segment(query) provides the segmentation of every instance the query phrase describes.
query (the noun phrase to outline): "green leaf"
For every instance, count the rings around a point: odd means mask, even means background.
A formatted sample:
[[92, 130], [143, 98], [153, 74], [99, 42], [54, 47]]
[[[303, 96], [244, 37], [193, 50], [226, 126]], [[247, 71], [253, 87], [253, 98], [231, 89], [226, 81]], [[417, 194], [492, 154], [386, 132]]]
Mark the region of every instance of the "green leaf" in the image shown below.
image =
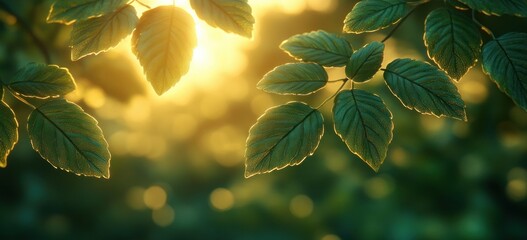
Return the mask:
[[404, 106], [410, 109], [414, 109], [419, 112], [425, 114], [431, 114], [438, 117], [444, 116], [466, 121], [465, 105], [456, 87], [446, 74], [437, 68], [425, 62], [409, 59], [396, 59], [388, 65], [385, 70], [384, 77], [388, 86], [394, 95], [397, 96]]
[[152, 85], [157, 94], [161, 95], [177, 83], [182, 76], [188, 72], [192, 58], [193, 50], [197, 45], [197, 39], [195, 25], [192, 16], [182, 9], [177, 7], [169, 6], [162, 6], [147, 11], [143, 13], [133, 34], [132, 41], [132, 49], [139, 60], [144, 69], [147, 79]]
[[362, 90], [346, 90], [340, 92], [335, 99], [335, 103], [333, 109], [335, 131], [346, 144], [350, 151], [357, 155], [375, 171], [378, 171], [386, 156], [388, 147], [392, 139], [394, 126], [392, 120], [392, 114], [386, 107], [383, 101], [378, 96]]
[[351, 33], [359, 33], [376, 31], [387, 27], [398, 22], [408, 11], [408, 6], [405, 0], [362, 0], [355, 5], [350, 13], [346, 17], [344, 21], [344, 26], [343, 31]]
[[253, 27], [255, 20], [252, 14], [252, 10], [250, 6], [247, 2], [247, 0], [190, 0], [190, 4], [198, 16], [200, 18], [207, 22], [211, 26], [220, 28], [227, 32], [231, 32], [243, 36], [250, 38], [252, 35]]
[[489, 42], [483, 47], [482, 60], [482, 64], [484, 72], [489, 75], [494, 80], [501, 90], [511, 97], [516, 104], [527, 111], [527, 33], [520, 33], [512, 32], [501, 36], [496, 39]]
[[499, 16], [504, 14], [508, 15], [512, 15], [520, 17], [527, 17], [527, 1], [523, 0], [494, 0], [490, 1], [490, 0], [485, 1], [481, 0], [457, 0], [467, 5], [471, 8], [478, 11], [482, 12], [488, 15], [495, 15]]
[[466, 74], [469, 69], [474, 66], [481, 53], [482, 40], [480, 32], [478, 27], [472, 20], [456, 10], [445, 8], [441, 8], [433, 11], [427, 16], [425, 23], [425, 32], [424, 37], [429, 57], [442, 69], [450, 76], [454, 79], [459, 79]]
[[7, 80], [6, 85], [11, 89], [17, 93], [27, 97], [31, 97], [44, 98], [62, 96], [73, 91], [76, 87], [73, 78], [67, 68], [61, 68], [55, 65], [47, 65], [36, 63], [30, 63], [18, 70], [13, 78]]
[[[5, 168], [7, 165], [7, 158], [11, 151], [14, 147], [18, 140], [18, 123], [15, 117], [13, 110], [6, 104], [0, 99], [0, 168]], [[4, 92], [3, 91], [0, 87], [0, 92]]]
[[70, 24], [76, 21], [85, 20], [94, 17], [96, 17], [110, 13], [116, 10], [127, 3], [129, 0], [57, 0], [52, 6], [47, 19], [48, 23], [57, 23]]
[[256, 124], [251, 127], [247, 141], [245, 177], [250, 177], [257, 174], [266, 173], [286, 167], [298, 165], [308, 156], [313, 155], [319, 144], [324, 131], [322, 114], [317, 110], [312, 108], [304, 103], [298, 102], [290, 102], [286, 104], [268, 109], [258, 120]]
[[373, 42], [369, 44], [354, 52], [348, 62], [345, 70], [347, 77], [351, 79], [356, 82], [364, 82], [372, 78], [375, 74], [380, 69], [383, 59], [384, 48], [384, 44], [380, 42]]
[[110, 154], [108, 150], [108, 145], [99, 126], [94, 118], [87, 114], [78, 106], [63, 99], [54, 99], [45, 103], [31, 112], [28, 121], [28, 131], [32, 146], [38, 153], [52, 165], [57, 168], [80, 175], [109, 178]]
[[70, 46], [72, 47], [71, 58], [74, 61], [78, 60], [83, 57], [92, 54], [97, 54], [116, 46], [123, 39], [133, 32], [138, 20], [135, 8], [129, 5], [127, 5], [112, 13], [103, 16], [76, 22], [73, 27]]
[[279, 94], [307, 95], [319, 90], [327, 84], [328, 80], [328, 75], [323, 67], [314, 63], [291, 63], [283, 65], [277, 67], [265, 75], [261, 81], [257, 85], [258, 88], [267, 92]]
[[320, 30], [293, 36], [283, 42], [280, 46], [280, 48], [296, 59], [307, 62], [314, 62], [327, 67], [338, 67], [346, 65], [353, 52], [351, 45], [347, 40], [334, 34]]

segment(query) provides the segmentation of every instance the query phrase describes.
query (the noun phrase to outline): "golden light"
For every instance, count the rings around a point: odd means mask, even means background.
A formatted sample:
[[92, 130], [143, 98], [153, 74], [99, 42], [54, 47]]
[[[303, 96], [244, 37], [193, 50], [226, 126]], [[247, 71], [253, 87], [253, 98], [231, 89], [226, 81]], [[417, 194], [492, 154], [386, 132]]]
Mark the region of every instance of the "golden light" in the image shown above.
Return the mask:
[[160, 209], [164, 206], [165, 206], [167, 198], [167, 195], [165, 191], [162, 187], [158, 186], [152, 186], [150, 187], [144, 191], [143, 199], [146, 206], [151, 209]]
[[234, 200], [235, 202], [234, 196], [230, 190], [223, 188], [216, 188], [210, 195], [210, 202], [213, 207], [218, 210], [223, 211], [229, 210], [234, 204]]
[[290, 202], [290, 210], [293, 215], [299, 218], [303, 218], [307, 217], [312, 214], [314, 207], [313, 201], [308, 196], [304, 195], [296, 195]]

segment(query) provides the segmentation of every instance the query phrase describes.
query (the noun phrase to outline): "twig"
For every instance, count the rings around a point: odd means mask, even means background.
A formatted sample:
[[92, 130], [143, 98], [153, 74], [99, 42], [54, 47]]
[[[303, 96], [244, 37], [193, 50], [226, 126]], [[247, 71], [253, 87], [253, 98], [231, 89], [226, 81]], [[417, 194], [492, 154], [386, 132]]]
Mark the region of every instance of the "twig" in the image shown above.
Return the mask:
[[316, 109], [320, 109], [323, 106], [330, 100], [334, 98], [343, 88], [349, 79], [346, 78], [341, 85], [337, 91], [331, 96], [322, 102]]
[[472, 10], [472, 18], [473, 22], [475, 22], [480, 28], [482, 30], [492, 37], [492, 39], [495, 39], [495, 36], [491, 30], [482, 24], [476, 19], [475, 14], [475, 10]]
[[403, 17], [391, 31], [386, 36], [381, 42], [383, 42], [383, 43], [389, 39], [398, 29], [411, 14], [415, 11], [417, 7], [415, 7]]

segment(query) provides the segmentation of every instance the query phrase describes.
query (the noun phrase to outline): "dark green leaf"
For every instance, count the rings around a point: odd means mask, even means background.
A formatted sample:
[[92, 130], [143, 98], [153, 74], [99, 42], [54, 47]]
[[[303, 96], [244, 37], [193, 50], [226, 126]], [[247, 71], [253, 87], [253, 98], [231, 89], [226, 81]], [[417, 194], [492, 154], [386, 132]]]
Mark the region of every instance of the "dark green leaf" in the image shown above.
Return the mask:
[[346, 90], [339, 93], [335, 99], [335, 103], [333, 109], [335, 127], [335, 131], [346, 144], [350, 151], [357, 155], [375, 171], [378, 171], [387, 154], [387, 150], [393, 136], [393, 129], [392, 114], [386, 107], [383, 101], [378, 96], [362, 90]]
[[193, 50], [197, 44], [197, 39], [195, 25], [192, 16], [182, 9], [177, 7], [169, 6], [162, 6], [144, 12], [139, 21], [132, 37], [132, 48], [144, 69], [147, 79], [152, 85], [157, 94], [161, 95], [177, 83], [182, 76], [188, 72], [192, 58]]
[[414, 109], [421, 113], [433, 115], [439, 117], [445, 116], [466, 121], [465, 105], [456, 87], [446, 74], [437, 68], [425, 62], [409, 59], [396, 59], [387, 66], [384, 75], [387, 84], [393, 94], [399, 98], [403, 105], [410, 109]]
[[127, 3], [130, 0], [57, 0], [52, 6], [47, 19], [48, 23], [57, 23], [70, 24], [76, 21], [85, 20], [90, 18], [99, 16], [110, 13], [116, 10]]
[[334, 34], [320, 30], [307, 33], [296, 35], [284, 41], [280, 46], [280, 48], [296, 59], [308, 62], [314, 62], [327, 67], [337, 67], [346, 65], [353, 51], [351, 46], [347, 40]]
[[446, 2], [457, 9], [462, 10], [468, 10], [469, 8], [468, 6], [462, 3], [457, 0], [446, 0]]
[[352, 33], [373, 32], [387, 27], [399, 21], [408, 11], [408, 6], [405, 0], [362, 0], [355, 5], [350, 13], [346, 17], [344, 21], [344, 26], [343, 30], [346, 32]]
[[73, 26], [70, 45], [72, 48], [71, 57], [73, 61], [75, 61], [85, 56], [92, 54], [97, 54], [116, 46], [119, 42], [127, 36], [132, 33], [137, 23], [138, 19], [135, 8], [129, 5], [127, 5], [112, 13], [99, 17], [76, 22]]
[[356, 82], [363, 82], [371, 79], [380, 68], [383, 60], [384, 48], [384, 44], [380, 42], [373, 42], [360, 49], [353, 53], [347, 65], [345, 70], [347, 77], [351, 79]]
[[[7, 158], [11, 151], [14, 147], [18, 140], [18, 123], [15, 117], [15, 115], [11, 108], [0, 99], [0, 168], [5, 168], [7, 165]], [[3, 91], [0, 87], [0, 92], [4, 92]]]
[[260, 117], [255, 125], [251, 127], [247, 141], [245, 177], [250, 177], [257, 174], [266, 173], [289, 166], [299, 165], [306, 157], [312, 155], [318, 146], [324, 131], [322, 114], [317, 110], [310, 107], [304, 103], [298, 102], [289, 102], [287, 104], [268, 109], [265, 114]]
[[73, 91], [76, 87], [73, 78], [67, 69], [54, 65], [47, 65], [35, 63], [29, 63], [17, 72], [13, 78], [9, 79], [6, 83], [10, 89], [24, 96], [29, 97], [45, 98], [52, 97], [62, 96]]
[[425, 23], [425, 33], [424, 37], [428, 52], [428, 54], [440, 68], [446, 71], [448, 75], [455, 79], [460, 79], [470, 68], [474, 66], [481, 53], [481, 49], [482, 41], [480, 32], [478, 27], [472, 20], [456, 10], [445, 8], [441, 8], [433, 11], [427, 16]]
[[235, 33], [250, 38], [252, 35], [253, 27], [255, 20], [252, 14], [252, 10], [250, 6], [247, 2], [247, 0], [190, 0], [190, 4], [200, 18], [206, 21], [211, 27], [218, 27], [227, 32]]
[[288, 94], [305, 95], [310, 94], [324, 87], [328, 80], [328, 75], [323, 67], [314, 63], [292, 63], [283, 65], [277, 67], [265, 75], [261, 81], [257, 85], [258, 88], [270, 93], [283, 94]]
[[497, 15], [499, 16], [504, 14], [509, 15], [513, 15], [521, 17], [527, 17], [527, 1], [523, 0], [457, 0], [467, 5], [471, 8], [478, 11], [482, 12], [488, 15]]
[[483, 69], [497, 84], [501, 90], [511, 97], [516, 104], [525, 110], [527, 110], [527, 33], [518, 33], [512, 32], [501, 36], [496, 39], [489, 42], [483, 47], [482, 61]]
[[28, 121], [28, 129], [29, 135], [33, 148], [45, 159], [53, 166], [79, 175], [109, 178], [110, 156], [108, 149], [108, 145], [99, 126], [94, 118], [87, 114], [78, 106], [72, 103], [62, 99], [55, 99], [45, 103], [33, 111], [30, 115]]

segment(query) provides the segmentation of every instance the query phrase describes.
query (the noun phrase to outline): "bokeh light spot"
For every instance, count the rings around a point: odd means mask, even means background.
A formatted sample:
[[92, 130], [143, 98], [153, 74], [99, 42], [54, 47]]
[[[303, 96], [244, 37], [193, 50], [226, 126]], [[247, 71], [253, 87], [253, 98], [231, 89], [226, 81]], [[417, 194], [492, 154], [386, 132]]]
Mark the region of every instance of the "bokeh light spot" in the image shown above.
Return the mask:
[[210, 202], [212, 206], [216, 209], [221, 211], [225, 211], [231, 209], [233, 206], [235, 201], [234, 196], [230, 190], [223, 188], [216, 188], [210, 195]]
[[143, 199], [144, 193], [145, 192], [144, 188], [138, 187], [133, 187], [129, 189], [126, 197], [126, 201], [129, 207], [136, 210], [141, 210], [146, 208], [146, 206]]
[[308, 196], [304, 195], [296, 195], [290, 202], [290, 210], [293, 215], [299, 218], [303, 218], [307, 217], [312, 214], [314, 206], [313, 201]]
[[102, 107], [105, 104], [106, 100], [106, 96], [105, 94], [100, 88], [96, 87], [92, 87], [88, 89], [87, 89], [84, 94], [84, 101], [86, 104], [88, 106], [95, 109]]
[[383, 177], [374, 177], [366, 182], [365, 187], [365, 191], [368, 196], [373, 199], [378, 199], [386, 197], [392, 190], [391, 184]]
[[165, 191], [162, 187], [158, 186], [150, 186], [144, 193], [143, 199], [146, 206], [151, 209], [160, 209], [166, 204], [167, 196], [166, 192]]
[[323, 240], [341, 240], [341, 238], [336, 235], [332, 234], [328, 234], [324, 236], [320, 239]]
[[173, 222], [175, 218], [175, 213], [172, 207], [166, 205], [161, 208], [153, 210], [152, 214], [152, 218], [153, 222], [159, 226], [164, 227], [168, 226], [173, 223]]

